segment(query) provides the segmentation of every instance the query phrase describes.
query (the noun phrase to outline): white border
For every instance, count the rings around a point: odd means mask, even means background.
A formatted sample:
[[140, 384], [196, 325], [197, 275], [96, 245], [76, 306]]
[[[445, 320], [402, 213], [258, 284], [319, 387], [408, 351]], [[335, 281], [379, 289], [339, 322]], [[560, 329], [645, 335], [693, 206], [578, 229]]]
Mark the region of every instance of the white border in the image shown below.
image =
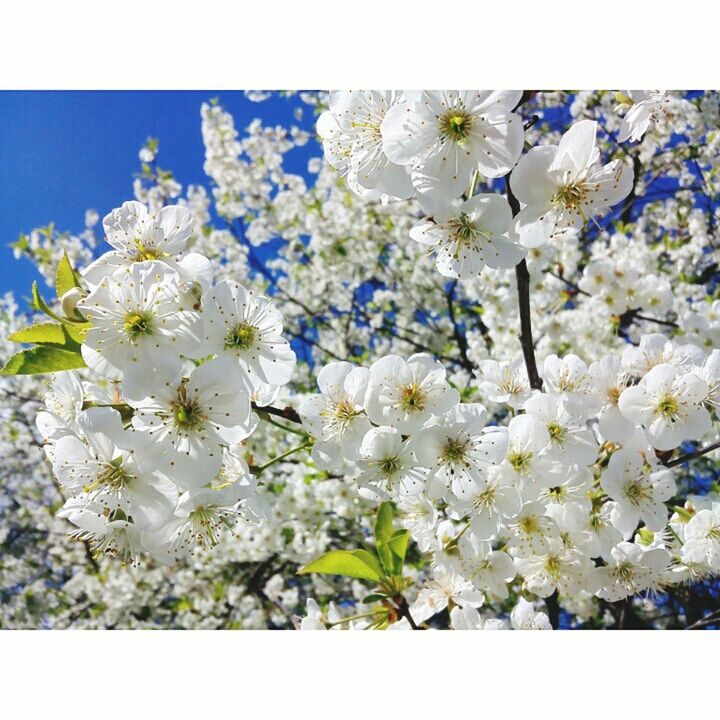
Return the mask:
[[495, 717], [544, 719], [611, 718], [679, 717], [712, 716], [716, 709], [717, 637], [711, 632], [656, 631], [590, 632], [403, 632], [131, 631], [17, 632], [3, 633], [0, 671], [3, 716], [10, 717], [156, 719], [229, 717], [370, 719], [417, 718]]
[[717, 40], [719, 6], [707, 0], [602, 0], [345, 0], [268, 0], [264, 2], [222, 0], [36, 0], [4, 4], [0, 35], [1, 85], [7, 88], [193, 89], [398, 87], [575, 88], [651, 87], [697, 89], [718, 86]]

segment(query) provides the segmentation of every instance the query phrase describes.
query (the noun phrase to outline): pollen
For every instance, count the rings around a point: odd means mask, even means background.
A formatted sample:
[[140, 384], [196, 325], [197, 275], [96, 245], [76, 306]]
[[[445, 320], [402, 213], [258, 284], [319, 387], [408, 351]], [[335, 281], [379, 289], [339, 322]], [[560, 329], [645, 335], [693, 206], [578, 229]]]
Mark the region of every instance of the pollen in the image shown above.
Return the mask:
[[249, 350], [256, 343], [258, 332], [256, 327], [247, 323], [239, 323], [227, 332], [225, 340], [225, 349], [235, 349], [243, 351]]

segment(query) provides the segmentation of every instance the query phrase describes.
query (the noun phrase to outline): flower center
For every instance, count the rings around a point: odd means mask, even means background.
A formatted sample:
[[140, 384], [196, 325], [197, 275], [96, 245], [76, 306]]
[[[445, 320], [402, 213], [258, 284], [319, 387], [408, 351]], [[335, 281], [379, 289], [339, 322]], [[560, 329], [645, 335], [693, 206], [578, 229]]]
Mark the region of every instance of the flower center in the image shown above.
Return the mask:
[[467, 443], [457, 439], [450, 438], [447, 441], [443, 449], [442, 458], [451, 463], [457, 463], [464, 460], [467, 446]]
[[494, 506], [495, 502], [496, 489], [494, 486], [490, 486], [472, 498], [472, 506], [478, 511], [484, 508], [488, 508]]
[[227, 332], [225, 340], [225, 348], [229, 349], [233, 348], [244, 351], [250, 349], [256, 342], [258, 334], [257, 327], [246, 323], [240, 323]]
[[396, 456], [387, 456], [380, 461], [380, 470], [386, 477], [390, 477], [397, 473], [401, 467], [400, 457]]
[[133, 242], [137, 251], [132, 259], [136, 262], [140, 262], [144, 261], [161, 259], [168, 256], [168, 254], [163, 252], [155, 247], [146, 247], [140, 238], [135, 238]]
[[417, 384], [413, 383], [414, 384], [403, 387], [400, 394], [400, 404], [402, 409], [407, 413], [422, 412], [425, 408], [425, 403], [426, 399], [425, 394]]
[[528, 452], [514, 452], [509, 455], [507, 459], [510, 464], [517, 473], [522, 474], [527, 473], [529, 470], [532, 453]]
[[529, 535], [534, 534], [540, 532], [540, 527], [536, 515], [530, 515], [525, 517], [521, 518], [518, 525], [521, 532], [525, 535]]
[[545, 570], [551, 577], [558, 578], [561, 574], [562, 567], [562, 563], [559, 557], [555, 555], [548, 555], [545, 560], [544, 565]]
[[588, 188], [585, 182], [577, 182], [564, 185], [559, 188], [553, 197], [553, 203], [558, 204], [571, 211], [577, 211], [583, 202], [587, 199], [588, 193]]
[[178, 389], [178, 395], [177, 399], [171, 406], [175, 426], [182, 431], [198, 431], [203, 429], [206, 418], [200, 405], [194, 400], [188, 398], [185, 384], [183, 383]]
[[116, 491], [120, 490], [131, 481], [134, 477], [125, 470], [122, 465], [123, 457], [117, 457], [110, 462], [105, 464], [102, 471], [98, 474], [94, 482], [87, 486], [83, 487], [83, 492], [90, 492], [104, 486]]
[[550, 423], [547, 427], [550, 437], [553, 442], [560, 443], [564, 440], [565, 434], [565, 430], [557, 423]]
[[154, 326], [154, 316], [151, 312], [144, 310], [137, 310], [136, 312], [126, 314], [124, 320], [123, 328], [133, 342], [140, 337], [153, 334]]
[[676, 398], [669, 394], [665, 394], [657, 404], [656, 413], [662, 415], [666, 418], [671, 420], [675, 418], [678, 413], [679, 405]]
[[473, 125], [474, 119], [470, 114], [461, 109], [456, 109], [446, 113], [440, 117], [439, 124], [439, 128], [442, 135], [454, 142], [461, 145], [465, 143], [469, 135]]
[[651, 495], [650, 488], [645, 484], [638, 480], [631, 480], [626, 483], [624, 487], [624, 492], [631, 504], [636, 505], [640, 503], [641, 501], [651, 499]]
[[634, 568], [632, 564], [626, 561], [619, 563], [614, 572], [614, 573], [623, 583], [627, 584], [631, 584], [633, 580], [634, 574]]

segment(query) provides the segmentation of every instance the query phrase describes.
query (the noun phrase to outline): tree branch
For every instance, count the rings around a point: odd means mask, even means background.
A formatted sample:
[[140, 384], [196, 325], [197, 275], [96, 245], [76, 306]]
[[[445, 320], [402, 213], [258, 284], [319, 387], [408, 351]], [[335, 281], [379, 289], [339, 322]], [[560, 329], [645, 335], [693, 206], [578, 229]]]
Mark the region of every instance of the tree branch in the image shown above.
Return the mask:
[[693, 459], [700, 457], [717, 449], [720, 448], [720, 440], [694, 452], [686, 454], [664, 463], [666, 467], [671, 468]]

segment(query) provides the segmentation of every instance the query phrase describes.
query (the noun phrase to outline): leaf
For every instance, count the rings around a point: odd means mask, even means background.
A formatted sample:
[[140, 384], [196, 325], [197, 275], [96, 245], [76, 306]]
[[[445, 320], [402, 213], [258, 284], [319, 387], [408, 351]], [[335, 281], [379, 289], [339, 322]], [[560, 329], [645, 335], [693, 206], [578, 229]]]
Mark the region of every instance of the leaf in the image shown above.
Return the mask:
[[22, 329], [15, 332], [8, 336], [8, 339], [14, 342], [25, 343], [31, 343], [39, 345], [46, 345], [57, 346], [74, 351], [79, 351], [82, 340], [81, 336], [86, 330], [79, 332], [73, 328], [55, 323], [40, 323]]
[[85, 340], [87, 333], [91, 326], [89, 322], [66, 324], [63, 327], [71, 338], [78, 344], [82, 344]]
[[41, 312], [62, 323], [63, 319], [53, 312], [42, 297], [39, 292], [37, 284], [37, 281], [34, 281], [32, 287], [32, 296], [31, 309]]
[[396, 574], [396, 563], [391, 550], [387, 543], [391, 538], [393, 534], [393, 526], [394, 508], [392, 502], [383, 502], [379, 507], [376, 516], [374, 531], [377, 553], [385, 570], [389, 574]]
[[364, 549], [351, 551], [337, 550], [325, 553], [300, 569], [297, 574], [319, 573], [323, 574], [338, 575], [368, 580], [379, 582], [383, 576], [383, 571], [376, 557]]
[[70, 262], [66, 252], [64, 252], [57, 269], [56, 276], [56, 290], [57, 298], [61, 299], [64, 294], [69, 290], [75, 287], [81, 287], [77, 275]]
[[373, 593], [363, 598], [361, 602], [364, 604], [369, 604], [387, 599], [388, 595], [377, 593]]
[[[404, 529], [402, 530], [398, 530], [388, 542], [387, 544], [395, 557], [398, 558], [401, 572], [405, 558], [410, 538], [410, 534], [408, 530]], [[395, 574], [401, 574], [399, 572]]]
[[394, 508], [392, 502], [386, 501], [381, 504], [378, 509], [374, 529], [375, 541], [377, 545], [387, 542], [393, 536], [393, 528]]
[[48, 373], [85, 367], [85, 363], [79, 351], [72, 351], [49, 345], [44, 345], [20, 352], [13, 356], [0, 371], [0, 375], [23, 375]]

